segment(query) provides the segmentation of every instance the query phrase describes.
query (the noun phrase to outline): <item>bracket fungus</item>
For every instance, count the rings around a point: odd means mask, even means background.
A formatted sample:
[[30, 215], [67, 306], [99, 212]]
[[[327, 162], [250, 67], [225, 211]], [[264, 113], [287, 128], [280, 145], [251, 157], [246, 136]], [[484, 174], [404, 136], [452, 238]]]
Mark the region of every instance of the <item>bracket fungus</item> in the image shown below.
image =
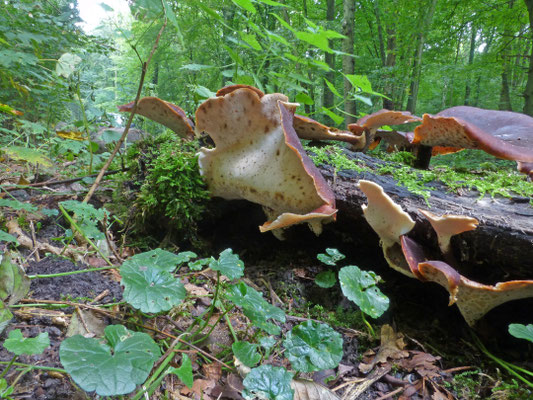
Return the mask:
[[[172, 130], [181, 137], [191, 139], [194, 137], [194, 123], [187, 116], [183, 109], [178, 106], [155, 97], [143, 97], [138, 102], [136, 113], [146, 117], [167, 127]], [[134, 105], [134, 101], [118, 107], [119, 111], [124, 112], [131, 112]]]
[[207, 100], [196, 110], [197, 132], [205, 132], [211, 136], [216, 147], [212, 149], [201, 148], [199, 158], [200, 169], [206, 180], [212, 195], [228, 199], [245, 199], [262, 205], [271, 219], [260, 227], [262, 232], [283, 228], [293, 224], [307, 222], [316, 234], [320, 234], [323, 223], [334, 220], [336, 212], [334, 194], [318, 170], [306, 154], [293, 127], [293, 113], [296, 105], [287, 102], [287, 97], [281, 94], [260, 95], [257, 91], [246, 87], [241, 87], [230, 91], [225, 91], [225, 95]]
[[[443, 286], [450, 294], [449, 305], [456, 304], [467, 323], [472, 326], [489, 311], [495, 307], [509, 301], [526, 298], [533, 297], [533, 280], [525, 280], [502, 282], [491, 285], [482, 284], [471, 280], [463, 276], [452, 266], [448, 262], [428, 259], [426, 249], [411, 238], [405, 235], [414, 227], [414, 222], [383, 190], [378, 184], [368, 181], [360, 180], [359, 187], [368, 197], [368, 205], [362, 205], [364, 215], [368, 222], [382, 240], [385, 259], [392, 268], [410, 277], [416, 278], [422, 281], [431, 281]], [[429, 212], [420, 210], [429, 220], [437, 233], [439, 240], [439, 247], [444, 254], [451, 253], [449, 238], [455, 234], [475, 229], [478, 223], [474, 218], [449, 215], [439, 217]]]

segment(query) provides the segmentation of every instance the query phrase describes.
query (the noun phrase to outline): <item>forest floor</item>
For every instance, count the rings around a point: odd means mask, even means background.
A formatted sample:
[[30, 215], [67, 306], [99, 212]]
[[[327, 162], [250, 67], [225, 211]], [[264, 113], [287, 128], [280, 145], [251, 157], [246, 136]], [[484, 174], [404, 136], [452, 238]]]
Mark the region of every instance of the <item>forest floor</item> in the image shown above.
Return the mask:
[[[231, 201], [218, 216], [215, 224], [200, 225], [198, 237], [203, 239], [201, 249], [196, 251], [207, 257], [231, 247], [246, 265], [244, 281], [263, 294], [270, 303], [283, 309], [287, 317], [285, 322], [278, 324], [283, 335], [302, 321], [312, 320], [326, 322], [342, 335], [344, 354], [338, 367], [311, 373], [300, 373], [293, 388], [301, 399], [530, 399], [533, 395], [531, 388], [510, 375], [480, 349], [479, 340], [486, 345], [489, 353], [531, 370], [531, 349], [525, 342], [509, 337], [502, 317], [512, 309], [505, 306], [485, 318], [475, 331], [468, 328], [455, 307], [447, 307], [447, 294], [431, 285], [424, 285], [400, 275], [388, 268], [379, 249], [351, 249], [349, 240], [342, 242], [326, 228], [324, 236], [317, 238], [299, 227], [289, 241], [279, 242], [269, 234], [260, 234], [257, 229], [262, 217], [258, 207]], [[14, 387], [11, 399], [79, 399], [100, 397], [83, 392], [63, 370], [59, 357], [59, 346], [65, 338], [75, 333], [95, 334], [110, 324], [125, 324], [131, 329], [144, 331], [161, 343], [177, 336], [208, 308], [217, 286], [216, 274], [211, 270], [194, 271], [184, 267], [178, 273], [191, 297], [169, 312], [152, 315], [133, 311], [123, 302], [119, 271], [115, 269], [65, 276], [32, 279], [29, 293], [10, 309], [14, 316], [2, 334], [3, 339], [14, 329], [20, 329], [25, 337], [33, 337], [42, 332], [48, 332], [51, 344], [41, 355], [21, 355], [4, 378]], [[228, 313], [227, 325], [219, 322], [205, 340], [185, 351], [191, 359], [195, 383], [189, 389], [173, 375], [167, 375], [151, 399], [242, 399], [244, 370], [235, 363], [230, 350], [233, 340], [228, 323], [241, 339], [253, 340], [258, 334], [238, 307]], [[59, 211], [47, 217], [38, 212], [4, 208], [3, 227], [10, 221], [10, 233], [18, 232], [31, 240], [10, 253], [13, 261], [23, 266], [27, 275], [58, 273], [106, 266], [104, 259], [87, 245], [76, 245], [64, 239], [70, 224]], [[329, 289], [320, 288], [314, 282], [314, 276], [327, 269], [315, 256], [334, 246], [345, 254], [350, 263], [375, 272], [383, 278], [381, 289], [390, 299], [390, 309], [378, 320], [365, 321], [360, 312], [343, 297], [339, 285]], [[5, 191], [3, 198], [57, 211], [59, 201], [78, 198], [81, 182]], [[106, 256], [118, 267], [123, 259], [141, 250], [113, 229], [108, 232], [108, 244], [117, 249]], [[97, 206], [109, 204], [113, 188], [103, 184], [91, 202]], [[266, 363], [291, 368], [280, 347], [265, 357]], [[3, 368], [13, 357], [2, 345], [0, 353]], [[66, 249], [61, 256], [50, 254], [42, 244]], [[533, 302], [523, 301], [519, 307], [531, 310]], [[242, 218], [243, 210], [251, 212], [251, 218]], [[8, 252], [8, 244], [0, 244], [0, 250]]]

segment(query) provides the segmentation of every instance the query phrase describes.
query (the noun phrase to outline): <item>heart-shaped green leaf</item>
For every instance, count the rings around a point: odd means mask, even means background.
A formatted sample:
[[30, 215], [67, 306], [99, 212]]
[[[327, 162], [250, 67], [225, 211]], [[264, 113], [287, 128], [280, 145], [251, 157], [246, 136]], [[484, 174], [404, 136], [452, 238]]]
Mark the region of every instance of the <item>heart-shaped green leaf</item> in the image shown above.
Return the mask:
[[30, 281], [27, 277], [23, 268], [19, 265], [12, 262], [9, 255], [5, 254], [1, 260], [0, 267], [0, 299], [4, 300], [9, 297], [8, 305], [16, 304], [20, 299], [24, 298], [29, 291], [30, 287]]
[[271, 335], [276, 335], [280, 333], [280, 328], [267, 320], [272, 319], [282, 322], [285, 322], [285, 315], [282, 310], [268, 303], [263, 297], [261, 293], [241, 282], [239, 282], [229, 288], [225, 295], [227, 299], [243, 309], [243, 313], [247, 316], [254, 325], [264, 330]]
[[0, 334], [2, 333], [5, 328], [6, 328], [13, 316], [9, 309], [1, 299], [0, 301]]
[[131, 257], [128, 261], [133, 261], [138, 264], [143, 264], [156, 266], [159, 269], [169, 272], [173, 272], [176, 268], [176, 266], [190, 260], [191, 258], [196, 257], [196, 254], [192, 252], [184, 252], [176, 254], [168, 251], [157, 248], [157, 249], [146, 252], [140, 253]]
[[23, 354], [28, 355], [42, 354], [45, 349], [50, 346], [50, 342], [48, 332], [43, 332], [34, 338], [28, 338], [24, 337], [20, 329], [9, 331], [8, 339], [6, 339], [3, 345], [7, 350], [17, 355], [18, 356]]
[[329, 271], [324, 271], [319, 273], [315, 278], [315, 282], [319, 287], [326, 288], [330, 288], [334, 286], [336, 282], [336, 275], [334, 271], [328, 270]]
[[249, 400], [256, 399], [281, 400], [293, 400], [294, 396], [294, 392], [291, 388], [290, 384], [292, 379], [292, 374], [282, 367], [275, 367], [271, 365], [261, 365], [260, 367], [252, 369], [243, 381], [244, 389], [242, 393], [245, 399]]
[[212, 260], [209, 266], [213, 270], [218, 271], [230, 279], [235, 279], [239, 278], [243, 276], [244, 267], [244, 263], [240, 260], [239, 256], [233, 253], [232, 249], [227, 249], [221, 252], [218, 260]]
[[357, 266], [349, 266], [342, 268], [339, 272], [339, 279], [343, 294], [350, 300], [357, 304], [363, 312], [374, 318], [378, 318], [388, 309], [389, 303], [389, 299], [378, 289], [377, 284], [380, 279], [375, 273], [360, 270]]
[[74, 381], [84, 390], [88, 392], [94, 391], [101, 396], [111, 396], [127, 394], [135, 390], [136, 385], [144, 382], [148, 376], [155, 362], [161, 355], [159, 347], [147, 334], [139, 332], [133, 332], [121, 325], [111, 325], [105, 328], [105, 338], [109, 344], [102, 344], [97, 339], [85, 337], [78, 335], [65, 339], [60, 346], [60, 358], [61, 362]]
[[190, 359], [187, 354], [183, 354], [182, 359], [182, 365], [178, 368], [170, 368], [168, 373], [172, 373], [178, 376], [178, 377], [187, 387], [192, 388], [193, 384], [193, 379], [192, 364]]
[[[169, 310], [174, 306], [180, 303], [186, 296], [186, 291], [182, 283], [171, 274], [168, 270], [173, 270], [176, 265], [175, 255], [159, 249], [160, 252], [151, 251], [147, 253], [143, 253], [126, 260], [121, 267], [120, 271], [122, 278], [121, 282], [124, 286], [124, 299], [135, 308], [139, 309], [143, 312], [155, 313]], [[167, 254], [169, 254], [175, 257], [171, 257]]]
[[235, 356], [240, 361], [247, 367], [253, 367], [261, 360], [261, 356], [257, 350], [258, 345], [245, 341], [239, 341], [232, 344], [232, 349]]
[[336, 367], [342, 359], [343, 351], [343, 341], [342, 336], [330, 327], [329, 325], [312, 321], [307, 321], [294, 327], [287, 335], [283, 345], [287, 351], [285, 354], [295, 370], [303, 372], [309, 372], [327, 369]]
[[513, 336], [517, 338], [528, 340], [532, 342], [533, 342], [533, 324], [524, 325], [522, 324], [510, 324], [508, 330], [509, 328], [509, 333]]

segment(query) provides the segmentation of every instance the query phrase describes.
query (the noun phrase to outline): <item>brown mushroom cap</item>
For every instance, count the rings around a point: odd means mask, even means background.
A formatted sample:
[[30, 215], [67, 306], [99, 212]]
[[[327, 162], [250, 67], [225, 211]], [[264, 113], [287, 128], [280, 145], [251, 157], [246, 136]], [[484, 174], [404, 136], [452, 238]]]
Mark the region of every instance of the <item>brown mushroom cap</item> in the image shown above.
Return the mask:
[[362, 206], [363, 212], [366, 220], [378, 235], [383, 243], [384, 248], [395, 243], [400, 243], [400, 237], [410, 231], [414, 227], [415, 223], [409, 215], [402, 210], [401, 206], [397, 204], [386, 194], [381, 186], [371, 181], [363, 180], [359, 180], [358, 187], [367, 195], [368, 204]]
[[243, 89], [243, 88], [251, 90], [255, 92], [260, 98], [264, 96], [265, 94], [260, 90], [259, 89], [249, 85], [239, 84], [235, 84], [233, 85], [229, 85], [222, 88], [217, 91], [216, 94], [217, 97], [221, 97], [234, 91], [239, 89]]
[[451, 237], [458, 234], [476, 229], [479, 223], [477, 219], [471, 217], [456, 215], [450, 215], [446, 214], [441, 216], [434, 214], [429, 211], [419, 209], [420, 212], [426, 217], [437, 234], [439, 247], [444, 255], [448, 254], [451, 251], [450, 244]]
[[379, 127], [387, 125], [398, 125], [413, 122], [421, 121], [420, 117], [413, 115], [409, 112], [405, 111], [394, 111], [383, 109], [365, 116], [361, 118], [355, 123], [348, 126], [349, 129], [359, 130], [358, 126], [367, 129], [373, 129], [377, 130]]
[[[142, 115], [163, 125], [169, 128], [181, 137], [191, 139], [194, 137], [194, 124], [186, 115], [183, 109], [178, 106], [155, 97], [145, 97], [140, 99], [137, 106], [136, 114]], [[124, 112], [131, 112], [134, 105], [134, 101], [118, 107], [119, 111]]]
[[299, 222], [309, 222], [314, 232], [320, 233], [322, 223], [334, 220], [336, 212], [334, 194], [323, 177], [306, 154], [293, 127], [293, 112], [296, 105], [287, 103], [287, 97], [281, 94], [272, 94], [261, 96], [255, 90], [248, 88], [238, 88], [222, 96], [206, 100], [196, 111], [197, 130], [208, 133], [217, 146], [213, 149], [201, 148], [199, 159], [200, 169], [206, 180], [212, 195], [229, 199], [245, 199], [262, 205], [269, 210], [268, 214], [272, 220], [265, 223], [261, 228], [262, 232], [285, 227]]
[[343, 141], [349, 143], [353, 146], [353, 149], [362, 149], [365, 144], [365, 138], [362, 133], [356, 134], [349, 131], [345, 131], [329, 127], [305, 116], [294, 115], [293, 126], [299, 138], [313, 140], [332, 140]]
[[467, 323], [472, 326], [484, 315], [493, 308], [509, 301], [533, 297], [533, 281], [529, 280], [525, 280], [502, 282], [493, 285], [485, 285], [468, 279], [458, 274], [452, 267], [445, 263], [440, 261], [429, 261], [418, 264], [418, 268], [423, 277], [427, 280], [435, 282], [448, 289], [450, 293], [450, 303], [455, 302]]

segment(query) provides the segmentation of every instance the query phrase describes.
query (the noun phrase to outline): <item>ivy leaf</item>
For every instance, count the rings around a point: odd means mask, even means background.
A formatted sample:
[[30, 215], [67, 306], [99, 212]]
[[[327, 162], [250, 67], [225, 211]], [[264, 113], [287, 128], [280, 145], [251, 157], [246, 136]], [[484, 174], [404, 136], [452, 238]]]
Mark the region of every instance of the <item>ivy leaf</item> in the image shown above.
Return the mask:
[[61, 363], [75, 382], [84, 390], [88, 392], [94, 391], [101, 396], [113, 396], [126, 394], [135, 390], [136, 385], [144, 382], [148, 376], [155, 362], [161, 355], [159, 348], [149, 335], [139, 332], [133, 332], [121, 325], [111, 325], [105, 328], [105, 338], [109, 344], [103, 344], [95, 338], [88, 338], [78, 335], [65, 339], [61, 344], [59, 353]]
[[337, 262], [345, 258], [345, 256], [336, 249], [332, 248], [327, 248], [326, 250], [326, 254], [322, 253], [317, 254], [317, 259], [326, 265], [335, 266]]
[[42, 332], [34, 338], [28, 338], [24, 337], [20, 329], [9, 331], [8, 339], [6, 339], [3, 345], [7, 350], [19, 356], [23, 354], [26, 355], [31, 355], [42, 354], [46, 348], [50, 346], [50, 342], [48, 332]]
[[334, 286], [336, 282], [336, 276], [334, 271], [330, 270], [326, 271], [324, 271], [319, 273], [315, 278], [315, 282], [319, 287], [326, 288], [330, 288]]
[[290, 384], [292, 379], [292, 374], [282, 367], [275, 367], [271, 365], [262, 365], [257, 368], [253, 368], [243, 381], [244, 389], [242, 393], [243, 397], [248, 400], [256, 399], [281, 400], [293, 400], [294, 396], [294, 392], [291, 388]]
[[4, 255], [0, 264], [0, 300], [6, 300], [9, 295], [9, 300], [8, 304], [11, 305], [17, 303], [20, 299], [24, 298], [30, 289], [30, 281], [27, 277], [24, 270], [20, 265], [13, 263], [8, 255]]
[[251, 1], [252, 0], [232, 0], [236, 5], [254, 14], [256, 13], [256, 10]]
[[235, 356], [238, 360], [242, 362], [245, 366], [249, 367], [253, 367], [261, 360], [261, 356], [257, 350], [258, 345], [245, 341], [239, 341], [232, 344], [232, 349]]
[[178, 377], [187, 387], [192, 388], [193, 386], [193, 379], [192, 364], [190, 359], [187, 354], [183, 354], [182, 359], [182, 365], [178, 368], [174, 367], [169, 369], [169, 373], [172, 373], [178, 376]]
[[327, 369], [334, 368], [338, 365], [342, 358], [343, 352], [343, 340], [341, 335], [330, 327], [329, 325], [312, 321], [307, 321], [294, 327], [287, 335], [283, 345], [287, 351], [286, 355], [294, 369], [301, 372], [310, 372]]
[[155, 265], [158, 269], [170, 272], [175, 270], [177, 265], [181, 264], [196, 256], [196, 254], [191, 252], [183, 252], [177, 254], [158, 248], [147, 252], [140, 253], [131, 257], [130, 260], [140, 264]]
[[209, 266], [213, 271], [218, 271], [227, 277], [232, 280], [242, 277], [244, 274], [244, 263], [240, 260], [239, 256], [233, 253], [232, 249], [229, 248], [220, 253], [218, 261], [214, 259], [210, 262]]
[[262, 329], [272, 335], [276, 335], [280, 333], [280, 328], [267, 320], [273, 319], [283, 323], [285, 320], [285, 313], [280, 309], [270, 304], [263, 298], [261, 293], [241, 282], [239, 282], [228, 289], [225, 294], [227, 299], [243, 309], [243, 313], [247, 316], [254, 325]]
[[509, 333], [513, 336], [520, 339], [524, 339], [533, 342], [533, 324], [528, 324], [527, 326], [522, 324], [510, 324], [508, 328], [509, 329]]
[[363, 312], [374, 318], [378, 318], [388, 309], [389, 303], [389, 299], [378, 289], [377, 284], [380, 279], [375, 273], [360, 270], [357, 266], [349, 266], [342, 268], [339, 272], [339, 279], [343, 294], [350, 300], [357, 304]]
[[158, 256], [154, 251], [140, 254], [130, 258], [123, 263], [120, 269], [122, 280], [121, 282], [124, 287], [124, 299], [135, 308], [145, 312], [156, 313], [162, 311], [168, 311], [174, 306], [180, 303], [186, 296], [186, 291], [182, 283], [171, 274], [168, 269], [174, 270], [176, 263], [164, 258], [160, 258], [160, 254], [168, 253], [175, 257], [177, 256], [160, 249], [156, 249], [161, 251]]

